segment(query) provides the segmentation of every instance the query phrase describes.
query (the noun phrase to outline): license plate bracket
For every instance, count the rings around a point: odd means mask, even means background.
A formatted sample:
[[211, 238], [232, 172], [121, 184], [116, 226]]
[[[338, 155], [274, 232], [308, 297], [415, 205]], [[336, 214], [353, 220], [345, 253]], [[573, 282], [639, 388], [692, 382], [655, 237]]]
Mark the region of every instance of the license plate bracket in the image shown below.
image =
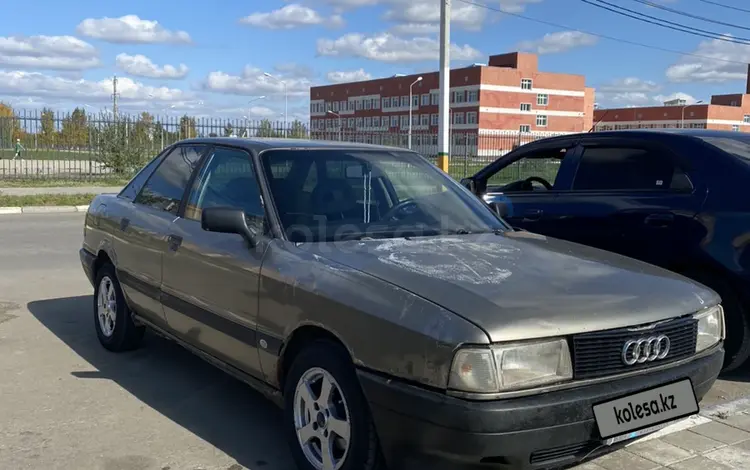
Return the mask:
[[641, 436], [657, 430], [673, 422], [700, 412], [691, 379], [685, 378], [602, 402], [593, 406], [594, 417], [601, 437], [605, 444], [617, 442]]

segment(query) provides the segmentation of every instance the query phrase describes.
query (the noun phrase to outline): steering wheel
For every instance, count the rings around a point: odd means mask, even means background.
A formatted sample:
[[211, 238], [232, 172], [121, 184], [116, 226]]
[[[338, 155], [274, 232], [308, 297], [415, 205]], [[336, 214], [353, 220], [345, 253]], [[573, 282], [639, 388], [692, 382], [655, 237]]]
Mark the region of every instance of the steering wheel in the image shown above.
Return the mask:
[[552, 190], [553, 186], [547, 181], [543, 178], [536, 176], [531, 176], [525, 179], [523, 183], [527, 183], [531, 186], [532, 181], [533, 182], [537, 182], [541, 184], [548, 190]]
[[387, 221], [391, 220], [395, 221], [401, 219], [397, 215], [402, 212], [403, 212], [409, 207], [418, 207], [418, 204], [411, 198], [402, 201], [398, 203], [386, 212], [381, 218], [381, 220]]

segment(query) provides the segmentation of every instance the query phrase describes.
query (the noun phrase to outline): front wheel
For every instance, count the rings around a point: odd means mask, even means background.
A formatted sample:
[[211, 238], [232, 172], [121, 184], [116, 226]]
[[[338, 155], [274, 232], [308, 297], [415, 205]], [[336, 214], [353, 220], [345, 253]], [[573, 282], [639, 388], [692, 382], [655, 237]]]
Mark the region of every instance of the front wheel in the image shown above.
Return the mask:
[[106, 264], [100, 268], [97, 274], [93, 303], [95, 327], [99, 341], [107, 349], [114, 352], [126, 351], [137, 348], [140, 344], [144, 334], [145, 327], [135, 325], [114, 269], [111, 264]]
[[381, 457], [376, 434], [367, 403], [362, 392], [352, 365], [339, 346], [326, 341], [318, 341], [303, 349], [294, 360], [286, 379], [284, 390], [284, 430], [298, 468], [306, 470], [374, 470], [382, 468]]

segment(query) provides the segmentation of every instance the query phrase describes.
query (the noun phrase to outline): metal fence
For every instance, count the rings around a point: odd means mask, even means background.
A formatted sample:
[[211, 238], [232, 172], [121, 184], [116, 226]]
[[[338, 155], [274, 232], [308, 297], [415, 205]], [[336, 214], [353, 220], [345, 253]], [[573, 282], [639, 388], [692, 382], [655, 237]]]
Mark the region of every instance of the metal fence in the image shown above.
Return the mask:
[[[156, 116], [146, 113], [134, 115], [103, 113], [96, 115], [78, 109], [71, 113], [57, 113], [47, 110], [14, 112], [12, 117], [0, 117], [0, 180], [11, 179], [125, 179], [165, 147], [185, 138], [218, 136], [233, 137], [297, 138], [379, 144], [409, 149], [410, 139], [412, 149], [435, 161], [438, 148], [438, 136], [436, 132], [415, 129], [409, 140], [408, 130], [391, 128], [310, 130], [309, 124], [300, 121], [284, 122], [261, 120], [209, 118], [197, 118], [189, 116]], [[472, 174], [517, 146], [551, 135], [530, 133], [500, 132], [478, 134], [477, 130], [450, 129], [450, 174], [458, 179]]]

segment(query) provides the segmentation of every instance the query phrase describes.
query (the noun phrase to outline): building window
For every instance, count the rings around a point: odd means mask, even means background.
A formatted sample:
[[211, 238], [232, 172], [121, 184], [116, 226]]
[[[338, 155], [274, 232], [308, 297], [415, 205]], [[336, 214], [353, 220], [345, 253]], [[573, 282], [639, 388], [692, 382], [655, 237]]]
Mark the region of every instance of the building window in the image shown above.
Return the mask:
[[373, 127], [378, 128], [380, 127], [380, 117], [377, 116], [372, 118], [372, 123]]
[[464, 124], [464, 113], [460, 112], [454, 112], [453, 115], [453, 123], [456, 124]]
[[738, 125], [732, 125], [732, 131], [737, 132], [741, 131], [740, 130], [740, 126]]
[[536, 125], [539, 127], [546, 127], [548, 123], [548, 120], [546, 115], [537, 115], [536, 120]]
[[358, 117], [357, 119], [356, 117], [356, 126], [357, 128], [361, 128], [363, 123], [363, 119], [362, 117]]
[[730, 100], [730, 106], [738, 106], [738, 102], [736, 100], [732, 100], [731, 102]]
[[530, 125], [521, 125], [519, 129], [519, 132], [524, 133], [529, 133], [530, 131]]
[[339, 109], [339, 103], [337, 102], [333, 102], [332, 105], [333, 111], [338, 111]]
[[431, 125], [434, 126], [438, 126], [439, 124], [439, 114], [432, 114], [431, 117]]
[[373, 122], [372, 121], [372, 117], [365, 117], [364, 120], [364, 125], [367, 129], [368, 128], [372, 127]]
[[390, 98], [382, 98], [382, 109], [386, 109], [390, 108]]
[[465, 91], [455, 91], [454, 94], [454, 102], [457, 103], [464, 103], [465, 101]]
[[355, 122], [354, 118], [349, 118], [347, 121], [347, 127], [350, 128], [354, 128]]
[[531, 104], [529, 103], [521, 103], [520, 108], [521, 112], [522, 111], [528, 112], [531, 111]]
[[548, 94], [538, 94], [537, 97], [537, 105], [540, 106], [547, 106], [549, 102], [549, 98]]
[[477, 112], [467, 112], [466, 115], [466, 123], [469, 124], [477, 124], [478, 122], [478, 116]]
[[412, 105], [414, 108], [418, 108], [419, 106], [420, 99], [420, 95], [413, 95], [412, 98]]
[[380, 107], [380, 100], [377, 98], [373, 98], [372, 101], [372, 109], [379, 109]]
[[364, 109], [366, 110], [370, 110], [371, 108], [372, 103], [370, 99], [364, 101]]
[[419, 115], [413, 114], [412, 117], [412, 126], [418, 126], [419, 124]]
[[434, 105], [438, 105], [439, 103], [439, 92], [432, 92], [431, 95], [431, 104]]
[[409, 97], [407, 96], [402, 96], [401, 99], [401, 107], [406, 108], [410, 107], [409, 106]]
[[420, 124], [423, 126], [428, 126], [430, 121], [430, 115], [428, 114], [422, 114], [420, 117]]
[[533, 83], [531, 79], [522, 79], [521, 82], [521, 88], [525, 90], [531, 90], [532, 88]]
[[750, 115], [744, 115], [743, 120], [744, 123], [750, 123]]
[[474, 91], [469, 91], [467, 95], [467, 102], [472, 103], [474, 103], [478, 101], [478, 91], [476, 90], [472, 90]]
[[390, 126], [393, 127], [398, 127], [399, 121], [399, 116], [391, 116], [390, 122]]
[[422, 106], [426, 106], [430, 105], [430, 94], [423, 94], [421, 100], [421, 104]]
[[362, 110], [362, 102], [361, 100], [357, 100], [356, 103], [356, 110]]
[[409, 124], [409, 119], [408, 115], [404, 115], [400, 116], [400, 127], [403, 128], [407, 128]]

